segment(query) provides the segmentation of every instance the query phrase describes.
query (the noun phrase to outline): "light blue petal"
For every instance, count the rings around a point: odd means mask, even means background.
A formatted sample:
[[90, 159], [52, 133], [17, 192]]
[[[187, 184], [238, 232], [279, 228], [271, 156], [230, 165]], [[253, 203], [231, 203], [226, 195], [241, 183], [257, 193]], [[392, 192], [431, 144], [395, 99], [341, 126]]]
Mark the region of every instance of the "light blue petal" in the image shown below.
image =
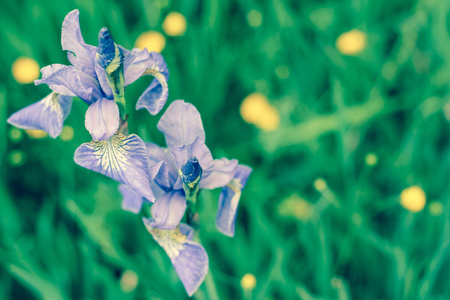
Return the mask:
[[61, 38], [63, 50], [68, 50], [68, 58], [72, 65], [79, 70], [95, 78], [95, 70], [94, 66], [96, 47], [86, 44], [81, 34], [79, 20], [79, 11], [76, 9], [67, 14], [63, 22], [62, 29], [62, 34]]
[[121, 193], [123, 198], [122, 203], [122, 209], [137, 214], [139, 213], [142, 207], [144, 200], [144, 198], [140, 195], [129, 188], [128, 187], [128, 186], [124, 184], [120, 184], [119, 186], [119, 190]]
[[202, 283], [207, 275], [209, 262], [208, 260], [208, 256], [204, 248], [200, 245], [192, 241], [188, 241], [185, 245], [184, 249], [180, 253], [180, 254], [171, 261], [176, 271], [184, 286], [186, 291], [190, 297], [195, 293]]
[[238, 161], [234, 159], [233, 160], [229, 160], [225, 158], [220, 158], [222, 159], [217, 159], [213, 161], [212, 166], [204, 171], [202, 178], [200, 182], [200, 189], [213, 189], [225, 186], [227, 184], [234, 178], [236, 172], [236, 168], [238, 165]]
[[209, 170], [213, 165], [213, 159], [210, 151], [201, 139], [197, 138], [193, 143], [185, 145], [177, 146], [172, 146], [170, 149], [171, 154], [172, 154], [175, 165], [178, 171], [191, 157], [196, 157], [203, 171]]
[[155, 78], [147, 89], [143, 93], [139, 98], [136, 106], [136, 110], [139, 110], [143, 108], [147, 109], [151, 115], [155, 115], [159, 113], [162, 109], [167, 101], [168, 95], [168, 85], [164, 77], [161, 73], [155, 73], [153, 74], [148, 74], [155, 76]]
[[158, 174], [156, 175], [155, 180], [162, 188], [168, 189], [172, 189], [178, 177], [178, 172], [174, 164], [173, 158], [167, 148], [163, 148], [153, 143], [146, 143], [150, 161], [155, 162], [164, 162], [160, 169]]
[[154, 71], [162, 74], [167, 82], [169, 76], [169, 72], [166, 64], [161, 54], [154, 52], [149, 53], [147, 49], [139, 50], [141, 49], [133, 49], [130, 54], [128, 50], [124, 53], [125, 57], [124, 65], [125, 81], [125, 86], [131, 84], [142, 76], [147, 75], [153, 75], [151, 74], [143, 74], [147, 72]]
[[175, 229], [180, 222], [185, 212], [187, 206], [186, 201], [184, 194], [180, 191], [173, 191], [164, 194], [157, 198], [151, 209], [152, 213], [152, 227], [156, 227], [160, 229]]
[[154, 203], [155, 198], [151, 188], [151, 179], [149, 175], [150, 169], [148, 156], [145, 144], [138, 136], [133, 134], [128, 137], [120, 133], [117, 133], [109, 139], [96, 142], [84, 143], [76, 150], [74, 158], [75, 162], [81, 166], [107, 176], [117, 181], [125, 184], [143, 197]]
[[39, 80], [35, 80], [35, 85], [46, 84], [55, 92], [71, 96], [75, 96], [79, 97], [87, 103], [91, 104], [97, 99], [101, 97], [100, 87], [96, 79], [78, 70], [71, 66], [66, 66], [58, 64], [52, 64], [54, 65], [47, 66], [41, 69], [42, 79]]
[[223, 188], [221, 193], [219, 199], [218, 211], [216, 219], [216, 225], [219, 231], [225, 235], [233, 237], [235, 232], [235, 222], [240, 198], [242, 189], [244, 188], [250, 175], [252, 171], [250, 167], [243, 165], [238, 165], [237, 170], [235, 177], [228, 185]]
[[157, 125], [158, 130], [164, 133], [167, 146], [170, 148], [174, 146], [178, 146], [191, 144], [198, 138], [200, 142], [205, 143], [205, 134], [200, 114], [192, 104], [186, 103], [182, 100], [176, 100], [170, 105], [161, 118]]
[[108, 83], [106, 74], [105, 69], [104, 69], [97, 63], [95, 63], [95, 70], [98, 81], [104, 94], [106, 98], [111, 99], [113, 99], [113, 93], [111, 88]]
[[95, 141], [104, 140], [108, 139], [115, 134], [119, 127], [120, 120], [119, 109], [117, 104], [113, 100], [109, 100], [105, 98], [101, 98], [101, 99], [90, 105], [86, 112], [85, 123], [86, 128], [90, 133], [92, 137]]
[[72, 101], [72, 97], [58, 94], [56, 93], [51, 93], [43, 99], [35, 103], [20, 110], [9, 117], [7, 121], [10, 124], [19, 128], [26, 129], [36, 129], [46, 131], [53, 139], [60, 135], [63, 127], [63, 123], [68, 116], [70, 112]]
[[183, 231], [188, 231], [188, 237], [180, 231], [181, 225], [173, 230], [167, 230], [155, 228], [151, 226], [151, 220], [143, 218], [143, 220], [147, 229], [152, 235], [155, 240], [166, 252], [171, 260], [172, 263], [189, 296], [192, 296], [197, 290], [205, 278], [208, 271], [208, 267], [209, 263], [207, 254], [204, 248], [191, 240], [192, 236], [192, 230], [189, 230], [187, 226], [183, 226]]
[[[150, 114], [155, 115], [161, 111], [167, 101], [168, 95], [168, 87], [167, 83], [169, 75], [166, 63], [163, 58], [159, 53], [153, 52], [149, 53], [146, 48], [143, 50], [133, 49], [132, 53], [127, 60], [127, 53], [126, 53], [124, 65], [125, 86], [129, 85], [142, 76], [147, 75], [155, 76], [155, 78], [150, 85], [139, 98], [135, 108], [138, 110], [144, 108], [148, 110]], [[130, 63], [132, 54], [134, 57], [134, 61]]]

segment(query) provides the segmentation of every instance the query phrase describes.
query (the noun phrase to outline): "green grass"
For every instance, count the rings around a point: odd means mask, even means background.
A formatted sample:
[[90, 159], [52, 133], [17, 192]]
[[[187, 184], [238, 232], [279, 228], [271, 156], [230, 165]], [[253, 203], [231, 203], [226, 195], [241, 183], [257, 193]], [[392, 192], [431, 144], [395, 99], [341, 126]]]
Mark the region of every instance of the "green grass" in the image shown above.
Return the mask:
[[[449, 30], [450, 2], [433, 0], [355, 1], [168, 1], [36, 1], [3, 1], [0, 11], [0, 40], [2, 47], [0, 58], [0, 231], [0, 293], [4, 299], [182, 299], [187, 296], [167, 256], [146, 231], [138, 217], [121, 210], [117, 182], [78, 166], [73, 161], [73, 153], [80, 144], [91, 139], [84, 125], [85, 104], [75, 101], [67, 124], [76, 129], [73, 140], [32, 139], [24, 133], [20, 139], [10, 139], [11, 127], [4, 121], [11, 113], [44, 97], [49, 91], [46, 86], [22, 85], [15, 81], [10, 72], [13, 61], [20, 56], [32, 56], [41, 66], [68, 62], [60, 44], [61, 25], [65, 15], [74, 8], [80, 9], [81, 29], [86, 42], [95, 45], [99, 29], [107, 25], [118, 44], [130, 49], [140, 33], [149, 30], [162, 31], [163, 18], [171, 11], [179, 11], [187, 18], [188, 28], [183, 37], [166, 37], [166, 49], [162, 52], [170, 70], [169, 101], [183, 99], [194, 104], [201, 113], [209, 147], [215, 157], [236, 158], [255, 169], [242, 195], [234, 239], [221, 235], [214, 226], [218, 191], [201, 191], [200, 238], [209, 255], [211, 274], [193, 298], [203, 299], [450, 299], [450, 293], [450, 203], [449, 172], [450, 168], [449, 85], [450, 81]], [[270, 133], [263, 132], [243, 121], [239, 114], [240, 103], [249, 94], [256, 91], [266, 94], [281, 116], [280, 128]], [[146, 140], [164, 144], [163, 137], [155, 126], [161, 114], [154, 117], [143, 111], [131, 111], [130, 130]], [[344, 56], [336, 49], [335, 42], [339, 35], [356, 27], [367, 35], [366, 49], [357, 56]], [[413, 185], [419, 185], [427, 195], [427, 206], [419, 213], [408, 212], [399, 203], [401, 190]], [[128, 269], [139, 275], [139, 284], [133, 292], [125, 294], [120, 285], [120, 277]], [[145, 77], [126, 90], [130, 108], [151, 80]], [[255, 274], [258, 283], [253, 291], [243, 291], [239, 281], [245, 273]], [[261, 11], [263, 18], [260, 28], [250, 27], [245, 16], [252, 10]], [[301, 199], [311, 204], [306, 217], [299, 217], [290, 205]], [[429, 210], [431, 202], [442, 203], [444, 213], [434, 216]], [[313, 187], [317, 178], [326, 180], [327, 188], [320, 192]], [[379, 160], [373, 166], [366, 164], [365, 157], [373, 152]], [[276, 70], [281, 66], [290, 74], [287, 78], [279, 78]], [[18, 164], [12, 163], [12, 157], [18, 150], [24, 159]]]

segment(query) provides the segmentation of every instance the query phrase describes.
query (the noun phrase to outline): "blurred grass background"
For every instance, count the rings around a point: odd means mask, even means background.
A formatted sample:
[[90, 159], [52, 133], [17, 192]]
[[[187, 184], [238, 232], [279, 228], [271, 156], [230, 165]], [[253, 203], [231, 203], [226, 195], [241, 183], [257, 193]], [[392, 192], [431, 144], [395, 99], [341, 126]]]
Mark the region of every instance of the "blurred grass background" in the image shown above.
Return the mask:
[[[450, 299], [449, 157], [450, 81], [450, 2], [433, 0], [354, 1], [235, 1], [231, 0], [151, 1], [39, 1], [23, 0], [1, 2], [0, 109], [0, 294], [5, 299], [179, 299], [188, 298], [167, 256], [146, 231], [138, 217], [120, 210], [121, 199], [114, 181], [76, 165], [73, 160], [74, 149], [91, 138], [84, 127], [85, 104], [76, 100], [63, 133], [56, 141], [37, 132], [26, 132], [6, 125], [7, 116], [49, 94], [48, 87], [19, 83], [37, 77], [36, 67], [68, 62], [60, 40], [62, 19], [71, 9], [79, 8], [82, 34], [87, 43], [96, 45], [99, 28], [108, 26], [117, 43], [127, 48], [145, 44], [162, 51], [170, 71], [169, 102], [181, 98], [194, 104], [202, 114], [208, 144], [214, 156], [236, 158], [255, 169], [241, 199], [234, 239], [221, 235], [214, 226], [219, 191], [202, 191], [200, 238], [209, 255], [211, 274], [193, 298], [211, 299]], [[164, 144], [163, 136], [154, 127], [162, 114], [152, 118], [146, 111], [132, 111], [129, 130], [146, 140]], [[128, 104], [131, 109], [151, 78], [143, 78], [127, 89]]]

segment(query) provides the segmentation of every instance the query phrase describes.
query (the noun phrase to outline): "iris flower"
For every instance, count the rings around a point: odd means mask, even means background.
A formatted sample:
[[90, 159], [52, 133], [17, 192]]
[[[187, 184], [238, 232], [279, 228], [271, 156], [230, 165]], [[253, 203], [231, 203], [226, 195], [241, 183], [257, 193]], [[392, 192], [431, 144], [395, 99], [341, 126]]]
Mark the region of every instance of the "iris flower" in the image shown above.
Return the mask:
[[167, 80], [169, 75], [167, 67], [161, 55], [155, 52], [150, 53], [146, 50], [134, 49], [130, 51], [114, 43], [113, 39], [105, 27], [100, 30], [98, 47], [86, 44], [81, 34], [79, 20], [79, 10], [73, 10], [64, 18], [62, 30], [62, 49], [68, 51], [68, 58], [72, 65], [68, 66], [59, 64], [55, 64], [41, 68], [42, 78], [35, 81], [36, 85], [47, 84], [53, 92], [42, 100], [15, 113], [8, 119], [9, 123], [17, 127], [27, 129], [38, 129], [46, 131], [51, 137], [55, 138], [61, 133], [63, 124], [70, 112], [72, 97], [78, 97], [90, 106], [86, 113], [86, 127], [91, 134], [94, 140], [106, 140], [115, 134], [120, 125], [119, 108], [117, 103], [124, 107], [124, 88], [144, 75], [153, 75], [155, 78], [139, 99], [136, 106], [137, 109], [145, 108], [152, 114], [156, 114], [163, 108], [168, 96]]
[[9, 123], [17, 127], [27, 129], [39, 129], [48, 132], [51, 137], [55, 138], [61, 133], [64, 121], [69, 115], [73, 97], [78, 97], [89, 105], [86, 113], [85, 124], [93, 139], [91, 143], [82, 144], [75, 153], [75, 163], [126, 184], [147, 199], [154, 200], [150, 185], [152, 178], [147, 175], [154, 173], [150, 167], [144, 142], [136, 135], [127, 136], [119, 131], [119, 126], [124, 122], [126, 111], [124, 88], [146, 74], [156, 77], [138, 100], [136, 109], [146, 108], [151, 114], [156, 114], [163, 108], [168, 96], [167, 80], [169, 75], [167, 67], [161, 55], [155, 52], [150, 53], [146, 50], [133, 49], [129, 51], [114, 42], [107, 28], [100, 29], [98, 47], [86, 44], [81, 35], [78, 10], [72, 10], [64, 19], [62, 29], [62, 49], [68, 51], [69, 66], [54, 64], [41, 69], [42, 78], [34, 82], [38, 84], [47, 84], [53, 92], [40, 101], [15, 113], [8, 119]]
[[[164, 133], [166, 141], [167, 149], [152, 143], [146, 143], [150, 161], [161, 164], [153, 183], [153, 191], [157, 191], [156, 200], [152, 207], [152, 218], [144, 219], [144, 224], [157, 242], [167, 253], [187, 292], [190, 296], [196, 291], [206, 275], [208, 267], [208, 259], [203, 247], [192, 241], [192, 229], [187, 225], [180, 222], [186, 211], [188, 201], [195, 203], [200, 189], [209, 189], [222, 188], [216, 222], [219, 231], [229, 236], [234, 236], [234, 225], [241, 191], [244, 186], [251, 172], [251, 168], [238, 164], [237, 160], [230, 160], [223, 158], [214, 160], [208, 148], [205, 144], [205, 134], [200, 115], [194, 106], [181, 100], [177, 100], [171, 104], [157, 125], [158, 129]], [[124, 185], [119, 188], [123, 196], [122, 208], [137, 214], [146, 200]]]

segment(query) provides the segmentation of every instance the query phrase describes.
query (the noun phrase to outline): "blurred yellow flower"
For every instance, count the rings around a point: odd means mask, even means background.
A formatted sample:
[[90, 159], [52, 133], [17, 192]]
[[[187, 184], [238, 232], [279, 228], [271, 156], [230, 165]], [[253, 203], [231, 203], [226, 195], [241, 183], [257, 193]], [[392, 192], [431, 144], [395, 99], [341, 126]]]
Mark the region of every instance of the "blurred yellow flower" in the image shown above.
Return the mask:
[[401, 192], [400, 199], [401, 205], [406, 209], [412, 212], [417, 212], [421, 211], [424, 207], [426, 203], [426, 197], [425, 193], [420, 187], [416, 186], [412, 186], [410, 187], [405, 189]]
[[34, 59], [27, 57], [20, 57], [16, 59], [12, 65], [12, 74], [14, 78], [18, 83], [25, 84], [32, 83], [34, 80], [39, 78], [40, 71], [40, 67], [38, 63]]
[[134, 291], [138, 284], [139, 279], [137, 274], [134, 271], [130, 270], [126, 270], [122, 275], [120, 281], [120, 286], [123, 292], [128, 293]]
[[10, 152], [9, 157], [10, 164], [14, 166], [17, 166], [22, 164], [24, 160], [24, 154], [22, 151], [18, 150], [14, 150]]
[[338, 38], [336, 42], [336, 46], [341, 53], [347, 55], [356, 55], [365, 49], [366, 45], [366, 34], [356, 29], [346, 32], [342, 33]]
[[251, 290], [255, 288], [257, 283], [256, 279], [254, 275], [250, 273], [246, 273], [242, 278], [240, 282], [241, 285], [244, 290]]
[[327, 184], [326, 183], [322, 178], [319, 178], [314, 181], [314, 187], [317, 191], [322, 192], [327, 188]]
[[251, 27], [259, 27], [262, 23], [262, 16], [261, 12], [258, 11], [253, 9], [247, 15], [247, 21]]
[[280, 121], [280, 116], [278, 110], [269, 103], [267, 98], [265, 95], [258, 93], [252, 93], [245, 98], [242, 103], [240, 107], [240, 112], [243, 119], [248, 123], [253, 124], [260, 129], [264, 131], [273, 131], [279, 127]]
[[32, 138], [37, 139], [41, 139], [47, 137], [48, 135], [45, 131], [39, 130], [25, 130], [28, 135]]
[[148, 31], [139, 35], [135, 43], [135, 47], [141, 49], [148, 48], [146, 49], [150, 52], [154, 51], [159, 53], [163, 50], [164, 50], [166, 42], [164, 35], [156, 31]]
[[372, 153], [370, 153], [366, 155], [365, 160], [366, 164], [370, 166], [375, 166], [373, 165], [377, 164], [378, 159], [376, 155]]
[[172, 36], [182, 36], [185, 32], [187, 27], [187, 23], [185, 18], [181, 13], [175, 12], [170, 12], [166, 17], [162, 25], [164, 31], [167, 35]]
[[285, 217], [293, 217], [301, 221], [306, 221], [312, 216], [313, 212], [313, 205], [308, 202], [300, 197], [300, 196], [296, 194], [292, 194], [292, 195], [282, 201], [278, 206], [278, 215]]
[[74, 135], [74, 129], [70, 126], [64, 126], [63, 128], [60, 136], [61, 140], [65, 141], [69, 141], [73, 139]]
[[11, 128], [10, 132], [10, 136], [11, 140], [16, 141], [17, 141], [21, 140], [23, 135], [21, 130], [17, 128]]
[[428, 206], [430, 214], [434, 216], [438, 216], [442, 214], [444, 208], [442, 203], [435, 201], [431, 203], [430, 202], [429, 208]]

